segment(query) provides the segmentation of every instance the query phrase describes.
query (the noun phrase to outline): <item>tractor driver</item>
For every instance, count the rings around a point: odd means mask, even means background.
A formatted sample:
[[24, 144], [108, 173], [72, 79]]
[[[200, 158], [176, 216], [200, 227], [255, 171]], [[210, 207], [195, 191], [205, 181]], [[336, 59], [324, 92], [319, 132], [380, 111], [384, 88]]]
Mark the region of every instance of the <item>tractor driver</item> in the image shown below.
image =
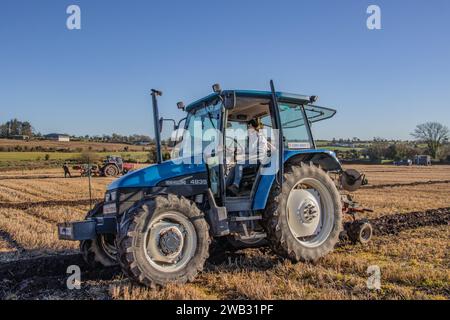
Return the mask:
[[260, 122], [254, 119], [247, 122], [248, 136], [248, 159], [245, 164], [237, 163], [231, 171], [227, 179], [228, 190], [234, 195], [238, 195], [241, 181], [243, 174], [243, 169], [246, 167], [257, 166], [261, 164], [261, 163], [265, 164], [268, 159], [268, 149], [274, 150], [274, 146], [268, 142], [265, 136], [260, 130], [262, 126]]

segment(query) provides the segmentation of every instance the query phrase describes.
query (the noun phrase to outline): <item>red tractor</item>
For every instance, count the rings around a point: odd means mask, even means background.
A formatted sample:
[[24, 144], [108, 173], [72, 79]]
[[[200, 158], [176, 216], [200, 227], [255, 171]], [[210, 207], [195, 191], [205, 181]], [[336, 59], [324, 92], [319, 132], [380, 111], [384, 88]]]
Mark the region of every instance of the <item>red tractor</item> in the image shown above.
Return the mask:
[[[134, 169], [134, 164], [128, 163], [124, 163], [122, 157], [118, 156], [107, 156], [101, 165], [94, 164], [90, 166], [91, 176], [98, 176], [113, 177], [126, 174]], [[75, 170], [79, 170], [82, 177], [83, 176], [88, 176], [89, 172], [89, 164], [84, 164], [82, 165], [77, 165], [72, 168]]]
[[100, 170], [100, 175], [108, 177], [113, 176], [117, 176], [123, 174], [123, 175], [134, 169], [134, 164], [130, 163], [124, 163], [122, 158], [118, 156], [107, 156], [99, 170]]

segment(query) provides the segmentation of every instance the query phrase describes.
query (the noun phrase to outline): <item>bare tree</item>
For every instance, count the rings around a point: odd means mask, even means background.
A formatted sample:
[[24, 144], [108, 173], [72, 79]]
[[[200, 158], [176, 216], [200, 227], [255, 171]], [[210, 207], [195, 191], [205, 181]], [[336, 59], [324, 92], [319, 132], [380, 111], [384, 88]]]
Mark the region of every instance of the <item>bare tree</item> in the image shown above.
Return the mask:
[[447, 127], [437, 122], [429, 122], [417, 125], [414, 131], [411, 135], [417, 139], [426, 143], [428, 147], [431, 157], [435, 158], [442, 144], [448, 140], [449, 130]]

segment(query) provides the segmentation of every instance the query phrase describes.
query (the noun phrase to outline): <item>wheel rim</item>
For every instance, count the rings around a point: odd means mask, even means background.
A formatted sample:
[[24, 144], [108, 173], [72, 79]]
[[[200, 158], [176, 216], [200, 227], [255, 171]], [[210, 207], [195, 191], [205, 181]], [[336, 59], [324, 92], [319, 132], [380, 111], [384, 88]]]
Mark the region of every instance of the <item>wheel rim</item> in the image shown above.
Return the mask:
[[360, 241], [363, 243], [367, 242], [370, 240], [372, 233], [372, 231], [370, 227], [371, 226], [365, 225], [361, 228], [360, 235]]
[[116, 168], [113, 166], [108, 166], [106, 169], [106, 175], [109, 176], [115, 176], [116, 174]]
[[327, 240], [333, 228], [335, 218], [334, 215], [334, 207], [331, 195], [327, 188], [318, 180], [310, 178], [304, 178], [299, 181], [290, 191], [288, 198], [286, 209], [288, 213], [288, 225], [292, 234], [300, 244], [306, 247], [313, 248], [320, 246]]
[[155, 219], [151, 221], [144, 238], [144, 249], [145, 255], [151, 266], [162, 272], [175, 272], [183, 268], [191, 259], [195, 254], [197, 243], [197, 238], [194, 226], [186, 217], [174, 212], [168, 212], [160, 215]]
[[116, 245], [115, 247], [114, 235], [113, 235], [105, 234], [107, 235], [102, 235], [98, 238], [100, 238], [100, 244], [104, 252], [110, 259], [115, 260], [116, 260], [117, 252]]

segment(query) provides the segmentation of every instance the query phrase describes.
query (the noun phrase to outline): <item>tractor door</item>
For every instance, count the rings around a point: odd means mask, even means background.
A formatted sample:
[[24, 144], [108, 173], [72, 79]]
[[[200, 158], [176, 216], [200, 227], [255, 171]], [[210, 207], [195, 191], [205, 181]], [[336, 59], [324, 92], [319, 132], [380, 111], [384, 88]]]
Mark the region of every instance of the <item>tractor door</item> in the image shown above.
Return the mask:
[[[261, 192], [260, 184], [269, 180], [273, 181], [278, 174], [282, 157], [283, 146], [280, 142], [282, 138], [279, 133], [279, 114], [276, 97], [269, 94], [263, 95], [244, 92], [237, 96], [236, 107], [232, 110], [227, 110], [224, 116], [224, 139], [225, 155], [224, 159], [225, 193], [222, 197], [229, 212], [238, 211], [251, 211], [255, 197]], [[257, 135], [261, 138], [255, 138], [255, 131], [252, 127], [251, 121], [257, 122]], [[268, 143], [262, 148], [259, 143], [265, 143], [264, 138]], [[265, 192], [270, 191], [270, 185]], [[267, 155], [260, 154], [267, 151]]]

